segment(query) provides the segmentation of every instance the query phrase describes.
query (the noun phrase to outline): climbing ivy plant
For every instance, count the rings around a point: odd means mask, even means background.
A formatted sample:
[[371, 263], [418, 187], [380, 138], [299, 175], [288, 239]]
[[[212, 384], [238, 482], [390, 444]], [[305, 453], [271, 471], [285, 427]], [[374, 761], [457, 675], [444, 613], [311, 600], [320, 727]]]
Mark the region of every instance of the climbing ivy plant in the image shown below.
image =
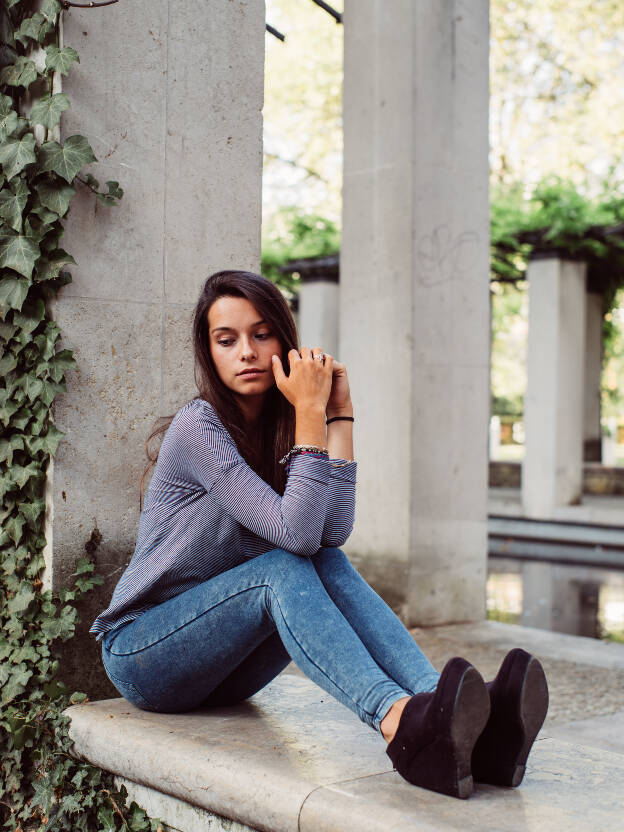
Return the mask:
[[61, 331], [48, 313], [47, 302], [72, 278], [66, 267], [75, 261], [61, 245], [64, 222], [77, 187], [88, 187], [103, 204], [114, 205], [123, 195], [118, 183], [110, 180], [103, 191], [92, 175], [78, 176], [84, 166], [97, 160], [85, 136], [73, 134], [61, 142], [58, 122], [71, 101], [58, 89], [60, 80], [80, 60], [74, 48], [59, 45], [61, 4], [56, 0], [0, 0], [0, 521], [0, 822], [6, 830], [130, 830], [137, 832], [161, 828], [134, 803], [127, 807], [125, 788], [115, 789], [111, 775], [72, 758], [64, 707], [86, 700], [85, 694], [68, 692], [53, 646], [73, 637], [78, 616], [74, 603], [100, 581], [88, 556], [77, 561], [74, 586], [54, 593], [44, 587], [44, 536], [46, 470], [64, 434], [54, 424], [51, 406], [55, 398], [66, 390], [65, 373], [77, 367], [71, 350], [60, 348]]

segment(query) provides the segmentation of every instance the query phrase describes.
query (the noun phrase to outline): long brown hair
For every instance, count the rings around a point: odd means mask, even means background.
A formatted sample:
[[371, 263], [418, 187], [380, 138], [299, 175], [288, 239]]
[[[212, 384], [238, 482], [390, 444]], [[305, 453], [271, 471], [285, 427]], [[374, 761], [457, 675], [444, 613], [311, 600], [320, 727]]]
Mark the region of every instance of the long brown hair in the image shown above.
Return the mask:
[[[289, 367], [287, 357], [288, 350], [299, 348], [296, 327], [287, 303], [280, 291], [271, 281], [256, 273], [234, 270], [223, 270], [210, 275], [205, 281], [194, 311], [192, 334], [194, 358], [194, 375], [200, 398], [210, 403], [235, 442], [242, 457], [257, 473], [279, 493], [283, 494], [286, 480], [285, 471], [278, 461], [291, 448], [294, 441], [295, 424], [294, 409], [274, 385], [266, 394], [260, 420], [260, 434], [251, 438], [241, 409], [233, 393], [221, 380], [214, 365], [211, 354], [208, 324], [208, 312], [214, 301], [223, 296], [244, 297], [251, 303], [279, 340], [282, 347], [282, 363], [286, 374]], [[159, 419], [145, 443], [146, 454], [149, 460], [140, 481], [140, 507], [142, 511], [143, 479], [158, 460], [158, 451], [150, 451], [150, 441], [167, 431], [175, 414]]]

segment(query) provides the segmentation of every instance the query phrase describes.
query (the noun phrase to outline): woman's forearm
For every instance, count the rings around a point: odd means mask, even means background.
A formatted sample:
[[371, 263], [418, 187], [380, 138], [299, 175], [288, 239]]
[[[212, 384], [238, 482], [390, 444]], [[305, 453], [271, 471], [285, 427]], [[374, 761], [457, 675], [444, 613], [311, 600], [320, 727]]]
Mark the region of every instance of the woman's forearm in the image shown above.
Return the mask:
[[[330, 458], [334, 458], [344, 459], [349, 461], [354, 459], [353, 437], [353, 422], [345, 420], [338, 420], [330, 423], [327, 427], [327, 446]], [[344, 415], [352, 415], [352, 410], [347, 414], [345, 411]]]

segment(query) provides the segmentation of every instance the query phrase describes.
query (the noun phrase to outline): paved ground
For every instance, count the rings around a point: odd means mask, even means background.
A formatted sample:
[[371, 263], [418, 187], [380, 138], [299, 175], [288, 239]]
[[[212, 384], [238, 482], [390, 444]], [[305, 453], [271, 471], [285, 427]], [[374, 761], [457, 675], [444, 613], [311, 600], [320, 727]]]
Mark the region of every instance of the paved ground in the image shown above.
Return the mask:
[[[441, 670], [448, 659], [457, 655], [463, 656], [476, 666], [486, 680], [492, 679], [507, 651], [515, 646], [524, 646], [542, 660], [549, 684], [550, 702], [543, 733], [586, 745], [624, 753], [624, 732], [620, 728], [624, 723], [624, 645], [608, 645], [596, 640], [574, 637], [495, 622], [481, 624], [411, 629], [414, 638], [437, 669]], [[284, 672], [304, 676], [293, 663]], [[495, 643], [486, 639], [489, 630], [496, 632]], [[613, 653], [612, 659], [605, 663], [604, 656], [610, 648]]]
[[[624, 666], [619, 670], [597, 667], [577, 662], [557, 660], [548, 657], [540, 656], [549, 683], [550, 703], [545, 727], [624, 711]], [[435, 628], [411, 630], [418, 643], [437, 669], [441, 669], [449, 658], [456, 655], [462, 655], [477, 667], [486, 680], [492, 679], [508, 649], [487, 644], [467, 643], [460, 630], [455, 634], [441, 633]], [[516, 646], [523, 646], [520, 634]]]

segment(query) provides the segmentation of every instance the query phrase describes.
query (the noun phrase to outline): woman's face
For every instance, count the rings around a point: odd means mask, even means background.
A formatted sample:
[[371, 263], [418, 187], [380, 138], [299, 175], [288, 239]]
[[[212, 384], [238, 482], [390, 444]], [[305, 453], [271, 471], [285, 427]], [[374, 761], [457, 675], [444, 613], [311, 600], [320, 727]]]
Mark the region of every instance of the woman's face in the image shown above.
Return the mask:
[[282, 358], [282, 348], [280, 342], [267, 322], [265, 322], [249, 300], [239, 297], [224, 296], [217, 299], [211, 306], [208, 313], [208, 319], [211, 353], [217, 373], [225, 385], [241, 398], [262, 396], [275, 384], [270, 357], [275, 354]]

